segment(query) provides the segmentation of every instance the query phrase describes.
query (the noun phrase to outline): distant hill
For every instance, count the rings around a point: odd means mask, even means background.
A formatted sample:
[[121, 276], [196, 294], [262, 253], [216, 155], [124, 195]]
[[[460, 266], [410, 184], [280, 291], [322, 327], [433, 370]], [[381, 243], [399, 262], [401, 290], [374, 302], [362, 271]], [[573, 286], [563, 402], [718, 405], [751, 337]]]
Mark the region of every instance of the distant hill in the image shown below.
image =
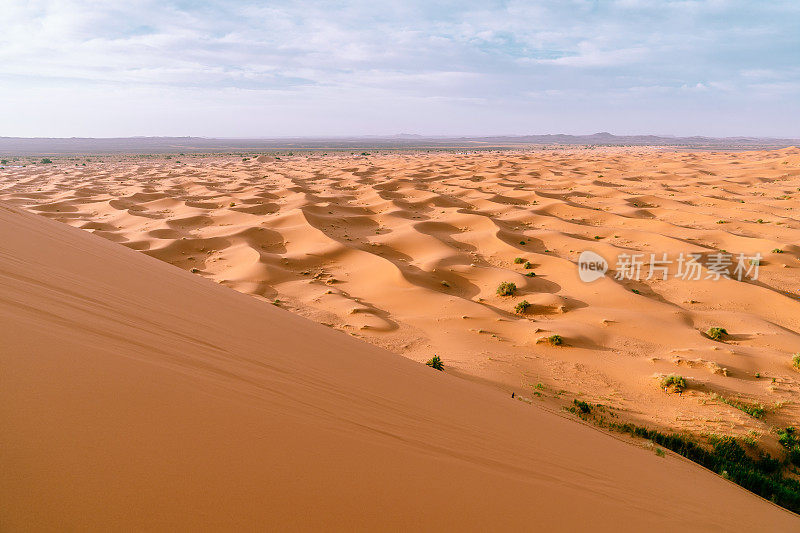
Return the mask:
[[487, 149], [526, 146], [588, 145], [613, 146], [669, 146], [699, 149], [772, 149], [800, 145], [800, 139], [741, 137], [718, 138], [697, 136], [687, 137], [676, 137], [647, 135], [619, 136], [606, 132], [589, 135], [547, 134], [543, 135], [455, 137], [442, 137], [401, 134], [389, 136], [338, 137], [320, 138], [272, 138], [236, 139], [189, 137], [68, 138], [40, 138], [0, 137], [0, 154], [9, 155], [108, 153], [242, 152], [281, 150], [317, 150], [324, 149], [337, 150], [441, 148]]

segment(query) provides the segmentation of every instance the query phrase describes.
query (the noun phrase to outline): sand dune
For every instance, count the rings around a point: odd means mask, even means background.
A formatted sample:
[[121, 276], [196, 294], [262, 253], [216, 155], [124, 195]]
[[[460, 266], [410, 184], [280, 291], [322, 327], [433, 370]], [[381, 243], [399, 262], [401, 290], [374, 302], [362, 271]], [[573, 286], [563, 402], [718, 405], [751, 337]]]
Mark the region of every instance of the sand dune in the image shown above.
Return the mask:
[[[419, 361], [438, 353], [453, 371], [529, 396], [537, 385], [538, 400], [557, 407], [576, 397], [609, 405], [623, 418], [669, 428], [750, 436], [774, 444], [770, 428], [800, 422], [800, 375], [789, 366], [790, 355], [800, 350], [800, 261], [798, 203], [800, 184], [800, 152], [797, 148], [749, 152], [681, 152], [640, 149], [581, 149], [462, 154], [421, 152], [362, 156], [343, 155], [243, 158], [231, 156], [114, 156], [59, 160], [53, 165], [12, 166], [2, 172], [0, 198], [96, 234]], [[621, 253], [712, 253], [720, 251], [763, 255], [758, 281], [602, 280], [587, 285], [578, 280], [576, 259], [587, 248], [611, 260]], [[665, 395], [653, 377], [678, 371], [689, 380], [689, 390], [681, 397]], [[769, 411], [762, 421], [714, 400], [716, 394], [764, 404]], [[519, 287], [515, 297], [497, 297], [494, 289], [505, 280]], [[732, 334], [724, 342], [712, 341], [703, 332], [718, 325]], [[566, 346], [554, 348], [538, 341], [554, 333], [563, 336]], [[513, 311], [522, 299], [531, 304], [523, 317]], [[512, 261], [524, 257], [530, 268]]]
[[[513, 400], [499, 391], [431, 369], [87, 233], [9, 208], [0, 206], [0, 312], [3, 341], [0, 398], [1, 530], [229, 530], [233, 529], [338, 530], [386, 529], [467, 530], [529, 529], [568, 530], [667, 530], [703, 531], [740, 529], [786, 531], [799, 527], [797, 517], [680, 458], [656, 454], [550, 412]], [[271, 240], [242, 237], [243, 247]], [[331, 246], [331, 255], [354, 253]]]

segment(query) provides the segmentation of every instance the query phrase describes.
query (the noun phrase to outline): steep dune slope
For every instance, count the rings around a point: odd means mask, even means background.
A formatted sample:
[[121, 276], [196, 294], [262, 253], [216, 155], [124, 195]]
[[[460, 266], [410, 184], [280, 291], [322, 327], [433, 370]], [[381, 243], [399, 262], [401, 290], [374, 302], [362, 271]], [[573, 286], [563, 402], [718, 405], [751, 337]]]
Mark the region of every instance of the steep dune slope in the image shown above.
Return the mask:
[[698, 530], [790, 530], [800, 528], [799, 518], [680, 458], [662, 457], [564, 418], [510, 399], [493, 390], [435, 371], [93, 235], [14, 209], [0, 206], [0, 380], [0, 526], [1, 530], [218, 529], [360, 529], [421, 527], [439, 530], [559, 529], [628, 530]]

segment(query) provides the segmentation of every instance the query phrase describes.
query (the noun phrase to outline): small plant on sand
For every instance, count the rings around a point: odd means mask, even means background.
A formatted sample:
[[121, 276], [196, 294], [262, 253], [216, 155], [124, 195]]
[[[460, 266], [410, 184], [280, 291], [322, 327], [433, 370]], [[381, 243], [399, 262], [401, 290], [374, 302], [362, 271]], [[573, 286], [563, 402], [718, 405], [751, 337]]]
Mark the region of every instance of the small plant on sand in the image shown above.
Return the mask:
[[516, 292], [517, 288], [514, 282], [501, 282], [497, 289], [497, 294], [501, 296], [512, 296]]
[[545, 341], [551, 345], [554, 346], [559, 346], [563, 345], [563, 339], [560, 335], [556, 334], [546, 337]]
[[579, 409], [582, 413], [587, 414], [591, 412], [592, 410], [592, 405], [587, 402], [574, 399], [573, 401], [573, 405]]
[[711, 327], [707, 332], [708, 337], [714, 340], [718, 341], [723, 339], [723, 337], [728, 335], [728, 331], [724, 328], [718, 327]]
[[796, 370], [800, 371], [800, 352], [797, 353], [792, 356], [792, 365]]
[[525, 259], [521, 257], [517, 257], [514, 259], [514, 263], [517, 264], [521, 264], [525, 263]]
[[536, 276], [535, 272], [529, 272], [525, 274], [525, 276], [530, 277], [534, 277]]
[[51, 164], [52, 162], [53, 161], [48, 158], [44, 158], [39, 162], [42, 164]]
[[5, 165], [7, 165], [9, 161], [6, 159], [2, 159], [1, 161], [0, 159], [0, 164]]
[[520, 314], [525, 314], [528, 309], [531, 305], [527, 300], [523, 300], [515, 305], [515, 313]]
[[524, 268], [529, 270], [532, 269], [533, 269], [533, 264], [530, 262], [525, 262], [523, 266]]
[[772, 250], [772, 253], [774, 253], [778, 254], [783, 253], [783, 250], [779, 248], [776, 248]]
[[686, 387], [686, 381], [681, 375], [672, 374], [663, 377], [660, 382], [661, 387], [669, 391], [676, 392], [682, 392]]
[[439, 356], [438, 355], [434, 355], [431, 359], [426, 362], [426, 365], [440, 371], [443, 371], [444, 367], [443, 363]]

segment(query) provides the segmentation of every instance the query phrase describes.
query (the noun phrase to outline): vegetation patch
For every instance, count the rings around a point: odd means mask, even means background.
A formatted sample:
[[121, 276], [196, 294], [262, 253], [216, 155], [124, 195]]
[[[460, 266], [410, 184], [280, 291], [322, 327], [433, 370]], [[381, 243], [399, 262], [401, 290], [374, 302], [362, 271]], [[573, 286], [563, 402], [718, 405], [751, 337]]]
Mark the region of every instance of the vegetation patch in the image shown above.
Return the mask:
[[512, 296], [516, 292], [517, 288], [514, 282], [501, 282], [497, 289], [497, 294], [501, 296]]
[[517, 264], [521, 264], [525, 263], [525, 259], [521, 257], [517, 257], [514, 259], [514, 263]]
[[788, 452], [788, 460], [796, 466], [800, 466], [800, 434], [799, 436], [795, 427], [788, 427], [778, 431], [778, 441]]
[[531, 306], [531, 305], [527, 300], [523, 300], [515, 305], [515, 313], [520, 314], [525, 314], [527, 311]]
[[717, 327], [711, 327], [707, 332], [707, 334], [711, 339], [719, 341], [729, 334], [725, 328]]
[[797, 480], [783, 475], [781, 461], [761, 452], [754, 458], [750, 456], [734, 437], [724, 437], [713, 439], [710, 449], [688, 437], [676, 434], [667, 435], [653, 430], [627, 423], [621, 424], [611, 423], [610, 429], [649, 440], [658, 445], [681, 455], [707, 468], [749, 490], [773, 502], [794, 512], [800, 512], [800, 484]]
[[766, 412], [766, 408], [763, 404], [757, 403], [753, 403], [733, 398], [727, 398], [715, 393], [712, 398], [725, 404], [740, 410], [755, 418], [762, 419]]
[[661, 387], [666, 389], [667, 391], [676, 392], [682, 392], [686, 387], [686, 381], [684, 377], [675, 374], [671, 374], [663, 377], [660, 382]]
[[550, 336], [539, 339], [537, 342], [541, 343], [545, 343], [549, 344], [553, 346], [560, 346], [564, 344], [563, 338], [559, 334], [555, 334]]
[[426, 365], [440, 371], [443, 371], [444, 367], [444, 365], [441, 359], [438, 355], [434, 355], [431, 359], [426, 362]]
[[797, 353], [793, 355], [792, 360], [792, 365], [796, 370], [800, 371], [800, 353]]
[[592, 409], [592, 405], [589, 403], [584, 401], [580, 401], [574, 398], [573, 403], [574, 407], [575, 407], [583, 413], [587, 414], [591, 413]]

